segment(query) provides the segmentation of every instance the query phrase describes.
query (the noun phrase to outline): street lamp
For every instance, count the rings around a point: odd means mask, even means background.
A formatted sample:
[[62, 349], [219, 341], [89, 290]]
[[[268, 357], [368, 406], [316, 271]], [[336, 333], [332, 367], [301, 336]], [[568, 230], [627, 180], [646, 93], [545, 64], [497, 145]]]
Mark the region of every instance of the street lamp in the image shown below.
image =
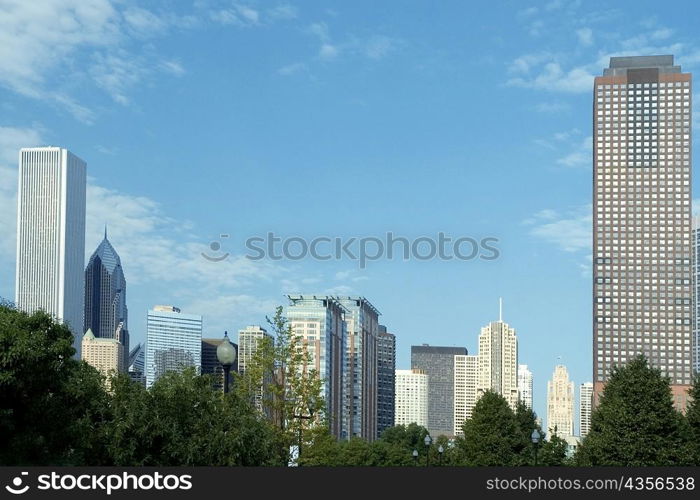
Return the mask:
[[536, 466], [538, 465], [537, 460], [538, 454], [538, 450], [540, 442], [543, 437], [537, 429], [534, 429], [531, 435], [531, 440], [533, 444], [534, 450], [534, 465]]
[[309, 420], [314, 417], [314, 413], [316, 409], [316, 399], [313, 397], [311, 397], [308, 404], [309, 415], [293, 415], [293, 418], [299, 419], [298, 441], [297, 458], [297, 466], [301, 466], [300, 461], [302, 447], [303, 437], [303, 420]]
[[441, 466], [442, 462], [442, 459], [444, 451], [444, 448], [441, 444], [438, 448], [439, 465]]
[[236, 347], [230, 342], [226, 330], [224, 337], [220, 344], [217, 347], [216, 353], [218, 361], [222, 365], [224, 373], [224, 393], [229, 393], [229, 377], [231, 366], [235, 363], [237, 356]]
[[419, 454], [417, 450], [418, 449], [414, 449], [412, 453], [413, 459], [414, 459], [414, 463], [417, 464]]
[[432, 440], [429, 434], [427, 435], [426, 435], [424, 439], [424, 443], [426, 447], [426, 467], [430, 466], [429, 465], [430, 453], [430, 446], [432, 442]]

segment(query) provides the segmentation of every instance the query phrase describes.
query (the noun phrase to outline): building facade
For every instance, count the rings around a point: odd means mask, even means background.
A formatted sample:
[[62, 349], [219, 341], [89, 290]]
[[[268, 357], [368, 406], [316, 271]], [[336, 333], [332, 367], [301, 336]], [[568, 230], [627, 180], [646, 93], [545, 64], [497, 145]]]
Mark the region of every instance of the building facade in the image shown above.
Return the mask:
[[477, 399], [478, 367], [478, 356], [472, 355], [454, 355], [454, 402], [453, 406], [454, 410], [454, 425], [453, 436], [463, 435], [462, 427], [465, 421], [471, 418], [473, 409], [476, 403]]
[[467, 356], [467, 349], [463, 347], [432, 346], [426, 344], [419, 346], [411, 346], [411, 369], [419, 369], [426, 373], [430, 390], [428, 401], [428, 424], [427, 429], [434, 438], [440, 435], [452, 436], [455, 428], [454, 413], [454, 387], [455, 383], [454, 362], [454, 356]]
[[555, 432], [559, 437], [574, 436], [574, 383], [569, 380], [569, 375], [565, 366], [558, 364], [555, 368], [552, 379], [548, 382], [547, 401], [547, 435], [551, 435]]
[[591, 423], [591, 418], [593, 403], [593, 382], [586, 382], [581, 384], [579, 390], [579, 418], [580, 438], [583, 439], [587, 436], [590, 431]]
[[415, 369], [409, 370], [395, 370], [396, 387], [395, 398], [395, 425], [407, 425], [414, 423], [427, 428], [428, 424], [429, 405], [428, 398], [429, 387], [428, 376], [423, 370]]
[[518, 395], [519, 401], [523, 403], [531, 410], [533, 409], [533, 373], [529, 370], [527, 365], [518, 365]]
[[139, 343], [129, 352], [127, 364], [127, 372], [131, 379], [145, 386], [146, 385], [145, 366], [145, 353], [146, 351], [144, 343]]
[[378, 320], [379, 312], [365, 297], [334, 297], [346, 309], [345, 318], [347, 329], [347, 337], [343, 376], [345, 385], [345, 403], [343, 425], [341, 436], [348, 439], [354, 436], [358, 436], [370, 441], [375, 439], [377, 434], [378, 370]]
[[73, 333], [76, 356], [80, 360], [81, 340], [84, 332], [83, 325], [86, 184], [86, 163], [66, 149], [56, 147], [22, 148], [19, 154], [19, 173], [17, 222], [15, 302], [18, 308], [29, 313], [42, 309], [68, 325]]
[[514, 410], [517, 408], [518, 396], [518, 353], [516, 330], [500, 319], [482, 328], [479, 337], [479, 381], [477, 389], [479, 395], [489, 390], [496, 392], [503, 396]]
[[[273, 336], [268, 333], [266, 329], [258, 325], [251, 325], [238, 331], [238, 373], [245, 374], [248, 366], [254, 358], [255, 354], [258, 350], [263, 339], [269, 339], [270, 343], [274, 341]], [[263, 381], [263, 385], [255, 395], [254, 399], [254, 403], [257, 409], [261, 412], [266, 411], [263, 407], [264, 389], [265, 381]], [[267, 382], [271, 381], [267, 378]]]
[[147, 313], [147, 332], [145, 366], [147, 387], [151, 387], [155, 381], [169, 371], [180, 371], [189, 367], [194, 367], [199, 374], [201, 367], [202, 316], [182, 313], [179, 308], [171, 306], [156, 306]]
[[108, 377], [122, 371], [125, 366], [124, 357], [124, 346], [115, 338], [97, 338], [89, 328], [82, 338], [81, 344], [81, 352], [82, 360], [94, 367], [104, 375]]
[[380, 437], [384, 430], [394, 425], [395, 415], [395, 382], [396, 360], [396, 338], [394, 334], [387, 332], [387, 327], [379, 324], [378, 341], [378, 406], [377, 437]]
[[671, 379], [675, 405], [684, 409], [692, 374], [691, 216], [691, 159], [692, 153], [691, 74], [681, 72], [672, 55], [656, 56], [611, 57], [609, 67], [594, 81], [593, 194], [593, 359], [594, 403], [602, 391], [614, 365], [623, 365], [637, 354], [644, 354], [653, 366]]
[[345, 308], [331, 296], [314, 296], [288, 295], [289, 303], [286, 309], [286, 317], [295, 335], [300, 335], [312, 363], [306, 368], [315, 370], [322, 381], [322, 395], [326, 404], [325, 413], [330, 425], [330, 430], [333, 436], [341, 438], [344, 404], [343, 361], [346, 348], [346, 339]]
[[692, 259], [692, 311], [693, 315], [692, 320], [693, 329], [692, 336], [692, 356], [693, 370], [694, 374], [700, 374], [700, 216], [694, 216], [692, 219], [692, 233], [691, 237]]
[[[105, 228], [104, 238], [91, 256], [85, 269], [85, 283], [84, 314], [83, 331], [90, 329], [96, 338], [119, 338], [125, 353], [130, 353], [128, 325], [128, 312], [126, 304], [126, 283], [119, 256], [107, 238], [107, 232]], [[128, 356], [123, 356], [124, 365], [119, 371], [127, 371]]]

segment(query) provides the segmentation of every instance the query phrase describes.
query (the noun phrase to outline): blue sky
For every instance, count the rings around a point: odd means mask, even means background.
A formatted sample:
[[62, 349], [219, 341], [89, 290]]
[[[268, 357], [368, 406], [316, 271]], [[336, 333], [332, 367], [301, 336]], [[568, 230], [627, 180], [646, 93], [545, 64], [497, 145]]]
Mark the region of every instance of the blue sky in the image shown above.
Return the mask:
[[[535, 410], [545, 417], [546, 382], [560, 356], [577, 385], [591, 378], [590, 202], [591, 198], [591, 96], [593, 80], [613, 55], [673, 53], [686, 72], [699, 69], [700, 45], [695, 24], [699, 8], [690, 0], [659, 11], [657, 2], [500, 2], [478, 7], [466, 2], [284, 2], [77, 0], [32, 2], [0, 0], [0, 259], [0, 296], [14, 297], [16, 162], [18, 147], [51, 144], [69, 148], [88, 162], [87, 259], [98, 243], [105, 223], [126, 271], [132, 338], [144, 340], [146, 311], [152, 304], [172, 304], [205, 317], [205, 335], [215, 337], [250, 324], [259, 324], [288, 293], [364, 294], [382, 313], [382, 320], [398, 338], [398, 368], [409, 367], [411, 344], [459, 345], [475, 353], [479, 328], [498, 316], [498, 296], [504, 298], [504, 319], [518, 330], [520, 360], [535, 372]], [[244, 239], [271, 231], [283, 236], [381, 236], [388, 231], [410, 238], [438, 235], [498, 237], [502, 257], [496, 261], [377, 261], [362, 270], [352, 261], [250, 261], [244, 257]], [[232, 255], [221, 263], [208, 262], [199, 255], [222, 233], [231, 234], [222, 247]]]

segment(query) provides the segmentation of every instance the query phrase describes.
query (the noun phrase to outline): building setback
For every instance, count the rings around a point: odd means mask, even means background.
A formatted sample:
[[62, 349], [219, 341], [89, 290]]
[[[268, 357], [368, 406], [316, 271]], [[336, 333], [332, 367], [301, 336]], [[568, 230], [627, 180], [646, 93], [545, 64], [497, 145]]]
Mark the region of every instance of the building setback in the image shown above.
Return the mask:
[[84, 332], [83, 325], [86, 183], [86, 163], [66, 149], [55, 147], [21, 148], [19, 158], [16, 263], [15, 302], [18, 308], [29, 313], [42, 309], [68, 325], [74, 335], [73, 346], [80, 360], [81, 340]]
[[426, 344], [411, 347], [411, 368], [422, 370], [427, 374], [429, 387], [428, 408], [428, 424], [427, 428], [433, 437], [441, 435], [452, 436], [455, 428], [454, 415], [454, 356], [467, 356], [467, 349], [463, 347], [431, 346]]
[[675, 65], [673, 55], [653, 56], [611, 57], [609, 67], [594, 81], [593, 154], [593, 362], [594, 403], [602, 391], [614, 365], [623, 365], [637, 354], [644, 354], [653, 366], [670, 378], [676, 407], [684, 408], [692, 374], [691, 207], [691, 158], [692, 152], [691, 75]]
[[388, 333], [385, 325], [379, 325], [378, 342], [378, 410], [377, 437], [380, 437], [384, 430], [394, 425], [395, 417], [395, 381], [396, 359], [396, 337], [392, 333]]

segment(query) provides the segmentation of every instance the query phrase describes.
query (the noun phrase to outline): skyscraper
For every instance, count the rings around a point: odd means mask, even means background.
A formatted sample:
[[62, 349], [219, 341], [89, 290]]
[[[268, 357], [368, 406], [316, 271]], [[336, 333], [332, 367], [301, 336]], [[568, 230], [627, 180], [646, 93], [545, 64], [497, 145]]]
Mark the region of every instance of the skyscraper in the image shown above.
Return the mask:
[[692, 219], [692, 234], [691, 238], [692, 258], [692, 301], [693, 306], [692, 317], [693, 332], [692, 339], [692, 356], [693, 370], [695, 374], [700, 373], [700, 216], [694, 216]]
[[378, 343], [378, 413], [377, 434], [378, 438], [388, 428], [394, 426], [395, 398], [395, 381], [396, 359], [396, 336], [387, 332], [387, 327], [379, 324]]
[[[238, 372], [243, 375], [253, 359], [263, 339], [268, 338], [271, 342], [275, 339], [262, 327], [258, 325], [250, 325], [238, 332]], [[262, 412], [266, 409], [263, 408], [264, 384], [270, 382], [269, 377], [267, 381], [263, 380], [263, 385], [255, 395], [255, 405], [258, 410]]]
[[423, 370], [415, 369], [409, 370], [395, 370], [396, 387], [395, 398], [395, 420], [394, 425], [407, 425], [414, 423], [424, 427], [428, 427], [428, 414], [429, 410], [428, 395], [429, 387], [428, 376]]
[[463, 347], [432, 346], [426, 344], [419, 346], [411, 346], [411, 368], [422, 370], [427, 374], [429, 387], [428, 406], [428, 424], [427, 428], [434, 438], [440, 435], [452, 436], [455, 428], [454, 413], [454, 394], [455, 376], [454, 369], [455, 365], [454, 356], [467, 356], [467, 349]]
[[593, 382], [585, 382], [580, 385], [579, 394], [579, 416], [580, 438], [583, 439], [590, 431], [593, 400]]
[[146, 385], [145, 368], [145, 343], [139, 343], [129, 352], [127, 364], [128, 368], [126, 368], [131, 379], [145, 386]]
[[574, 383], [569, 380], [569, 375], [565, 366], [558, 364], [555, 368], [552, 379], [548, 382], [547, 401], [547, 434], [556, 433], [559, 437], [574, 436]]
[[519, 401], [523, 402], [531, 411], [533, 407], [533, 373], [529, 370], [527, 365], [518, 365], [518, 395]]
[[86, 186], [86, 163], [66, 149], [56, 147], [22, 148], [19, 154], [19, 171], [17, 225], [16, 292], [15, 302], [18, 308], [31, 313], [39, 309], [43, 309], [68, 325], [74, 336], [73, 346], [79, 359], [83, 332], [84, 269]]
[[[224, 387], [223, 367], [218, 360], [217, 353], [217, 348], [221, 343], [223, 339], [219, 338], [214, 339], [210, 338], [202, 338], [201, 349], [201, 373], [204, 375], [211, 375], [214, 379], [214, 389], [223, 391]], [[237, 371], [237, 362], [231, 368], [232, 371]], [[238, 355], [238, 344], [232, 343], [237, 353]]]
[[94, 367], [104, 375], [108, 377], [124, 370], [125, 365], [124, 358], [124, 346], [115, 338], [97, 338], [89, 328], [81, 339], [81, 352], [82, 360]]
[[500, 319], [482, 328], [479, 337], [479, 381], [477, 389], [479, 395], [488, 390], [501, 394], [513, 409], [517, 408], [518, 396], [518, 353], [516, 331]]
[[691, 75], [675, 65], [672, 55], [656, 56], [612, 57], [602, 76], [595, 77], [593, 159], [594, 169], [593, 214], [593, 294], [594, 298], [593, 375], [595, 399], [601, 393], [613, 366], [622, 365], [638, 354], [643, 354], [670, 379], [676, 407], [684, 407], [687, 389], [692, 377], [691, 328], [691, 185]]
[[169, 371], [181, 371], [186, 368], [193, 367], [200, 373], [201, 361], [202, 317], [198, 315], [181, 313], [180, 309], [172, 306], [156, 306], [147, 313], [146, 370], [146, 386], [150, 388], [155, 381]]
[[[116, 339], [123, 345], [124, 353], [129, 353], [128, 315], [126, 303], [126, 283], [119, 256], [107, 238], [107, 231], [105, 227], [104, 238], [90, 258], [85, 270], [85, 301], [83, 331], [90, 329], [96, 338]], [[128, 356], [123, 356], [124, 366], [120, 367], [120, 371], [127, 371]]]
[[346, 326], [344, 318], [345, 310], [341, 304], [332, 297], [326, 296], [311, 296], [292, 295], [288, 296], [290, 302], [286, 310], [286, 316], [295, 334], [301, 336], [311, 359], [310, 369], [315, 369], [323, 382], [321, 394], [326, 404], [325, 413], [330, 425], [331, 434], [336, 437], [341, 437], [344, 404], [343, 393], [343, 359], [345, 354]]
[[346, 310], [345, 319], [347, 326], [347, 335], [346, 352], [344, 361], [345, 407], [344, 425], [341, 437], [349, 438], [358, 436], [370, 441], [375, 439], [377, 434], [378, 368], [377, 345], [379, 312], [365, 297], [335, 297]]
[[453, 435], [463, 435], [462, 427], [465, 421], [471, 418], [473, 409], [477, 399], [478, 367], [478, 356], [470, 355], [455, 355], [454, 358], [454, 425]]

